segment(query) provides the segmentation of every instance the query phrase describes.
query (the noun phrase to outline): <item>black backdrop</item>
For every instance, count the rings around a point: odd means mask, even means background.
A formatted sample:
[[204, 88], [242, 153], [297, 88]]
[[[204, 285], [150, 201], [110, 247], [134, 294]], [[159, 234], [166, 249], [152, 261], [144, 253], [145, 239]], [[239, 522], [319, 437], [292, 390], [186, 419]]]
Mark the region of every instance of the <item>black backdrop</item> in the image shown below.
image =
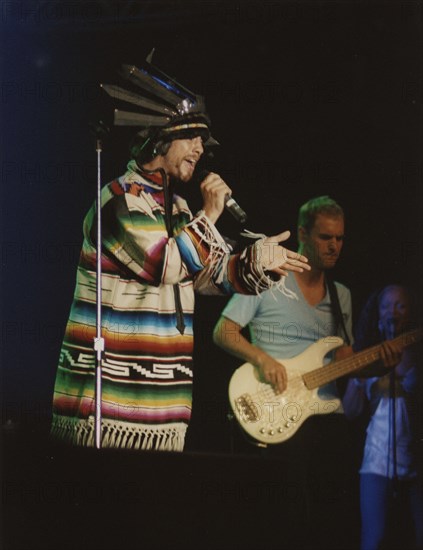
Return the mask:
[[[98, 82], [115, 82], [120, 63], [138, 63], [155, 46], [155, 64], [193, 90], [204, 94], [213, 123], [213, 135], [222, 143], [213, 165], [233, 187], [234, 195], [249, 214], [248, 229], [269, 234], [291, 228], [290, 246], [294, 249], [297, 208], [310, 197], [328, 193], [344, 206], [346, 213], [346, 243], [335, 275], [352, 289], [356, 312], [372, 289], [389, 281], [403, 279], [418, 286], [421, 282], [422, 193], [421, 188], [421, 5], [417, 3], [273, 2], [45, 2], [2, 3], [2, 225], [2, 332], [4, 389], [9, 406], [5, 416], [26, 422], [38, 416], [47, 421], [57, 356], [72, 295], [84, 213], [96, 195], [96, 151], [87, 123], [106, 112]], [[233, 364], [210, 344], [210, 331], [226, 300], [198, 298], [196, 355], [201, 366], [196, 388], [200, 389], [202, 374], [208, 380], [197, 400], [220, 400], [222, 387], [216, 393], [211, 382], [225, 377]], [[103, 181], [121, 173], [126, 164], [129, 133], [119, 128], [103, 146]], [[220, 220], [220, 230], [236, 240], [239, 227], [225, 213]], [[195, 208], [200, 205], [198, 186], [182, 190]]]
[[[356, 314], [371, 291], [388, 281], [403, 280], [419, 288], [422, 280], [421, 91], [421, 2], [209, 2], [94, 2], [58, 1], [1, 2], [2, 144], [2, 345], [3, 431], [47, 430], [57, 357], [72, 296], [77, 258], [82, 240], [81, 224], [84, 214], [96, 195], [96, 151], [87, 123], [98, 116], [105, 103], [97, 83], [114, 82], [120, 63], [138, 63], [155, 47], [155, 64], [191, 89], [204, 94], [213, 124], [213, 135], [222, 143], [212, 166], [231, 184], [236, 198], [249, 214], [248, 229], [269, 234], [291, 229], [290, 248], [296, 248], [295, 228], [298, 206], [313, 196], [328, 194], [340, 202], [346, 211], [346, 243], [335, 276], [352, 289]], [[229, 438], [225, 419], [227, 380], [237, 363], [214, 347], [209, 336], [227, 298], [197, 298], [195, 358], [197, 363], [193, 420], [188, 439], [188, 451], [228, 452]], [[103, 181], [121, 173], [126, 163], [129, 134], [121, 128], [103, 145]], [[225, 213], [219, 222], [222, 232], [236, 240], [239, 227]], [[198, 186], [183, 189], [194, 209], [201, 205]]]

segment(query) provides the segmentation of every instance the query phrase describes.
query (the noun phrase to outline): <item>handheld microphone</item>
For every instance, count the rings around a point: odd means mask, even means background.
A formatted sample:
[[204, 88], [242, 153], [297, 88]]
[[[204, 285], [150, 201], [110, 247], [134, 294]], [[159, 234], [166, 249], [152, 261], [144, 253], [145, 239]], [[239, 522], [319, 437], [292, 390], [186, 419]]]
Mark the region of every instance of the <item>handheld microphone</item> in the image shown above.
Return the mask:
[[389, 340], [394, 339], [397, 334], [397, 328], [396, 323], [394, 319], [390, 319], [387, 321], [385, 333], [386, 334], [386, 338], [391, 339]]
[[247, 214], [228, 193], [225, 198], [225, 209], [232, 214], [235, 219], [240, 223], [245, 223], [247, 219]]
[[397, 333], [395, 321], [392, 319], [388, 319], [383, 322], [381, 321], [379, 324], [379, 329], [385, 339], [390, 340], [394, 339]]
[[[233, 217], [240, 223], [245, 223], [247, 219], [247, 214], [239, 205], [231, 195], [227, 194], [225, 197], [225, 209], [232, 214]], [[201, 180], [205, 178], [210, 172], [204, 169], [200, 174]]]

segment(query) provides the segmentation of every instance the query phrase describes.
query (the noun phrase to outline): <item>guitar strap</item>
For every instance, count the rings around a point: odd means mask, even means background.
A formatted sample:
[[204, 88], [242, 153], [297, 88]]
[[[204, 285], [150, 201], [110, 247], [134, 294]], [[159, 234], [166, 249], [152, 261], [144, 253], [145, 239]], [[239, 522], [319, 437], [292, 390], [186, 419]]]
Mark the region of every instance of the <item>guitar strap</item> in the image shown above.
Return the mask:
[[338, 332], [338, 328], [341, 327], [345, 337], [344, 339], [347, 345], [350, 345], [350, 339], [346, 329], [339, 301], [338, 293], [334, 282], [332, 278], [326, 274], [326, 282], [328, 287], [331, 305], [335, 319], [336, 327], [336, 333]]

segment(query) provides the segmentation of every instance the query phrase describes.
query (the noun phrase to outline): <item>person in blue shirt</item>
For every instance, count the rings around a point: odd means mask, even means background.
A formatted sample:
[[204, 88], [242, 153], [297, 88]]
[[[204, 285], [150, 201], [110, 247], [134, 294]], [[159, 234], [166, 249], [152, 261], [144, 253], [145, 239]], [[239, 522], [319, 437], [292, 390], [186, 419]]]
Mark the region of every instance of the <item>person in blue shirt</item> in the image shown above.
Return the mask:
[[[258, 368], [264, 380], [273, 385], [277, 391], [282, 392], [286, 389], [287, 380], [286, 369], [275, 359], [293, 357], [298, 355], [318, 339], [338, 333], [345, 338], [341, 328], [337, 328], [328, 288], [328, 272], [335, 267], [342, 250], [344, 238], [344, 211], [334, 200], [326, 195], [309, 200], [299, 210], [298, 231], [299, 251], [308, 257], [311, 270], [285, 278], [285, 292], [266, 291], [259, 295], [245, 297], [237, 294], [232, 297], [223, 312], [214, 330], [214, 341], [220, 347], [243, 360], [251, 363]], [[349, 289], [340, 283], [335, 282], [344, 323], [348, 338], [352, 340], [352, 316], [351, 295]], [[251, 342], [240, 333], [247, 324], [250, 330]], [[327, 391], [336, 391], [333, 385]]]
[[[266, 291], [256, 296], [233, 295], [223, 311], [214, 330], [214, 342], [229, 353], [255, 367], [260, 380], [270, 384], [277, 393], [283, 394], [289, 382], [286, 368], [280, 360], [296, 357], [319, 339], [339, 335], [346, 344], [324, 358], [327, 363], [335, 356], [337, 360], [352, 354], [352, 307], [350, 290], [344, 285], [330, 279], [330, 273], [338, 261], [344, 244], [345, 218], [343, 208], [329, 196], [319, 196], [307, 201], [299, 210], [297, 229], [298, 251], [309, 259], [310, 270], [302, 273], [292, 273], [285, 277], [282, 291]], [[352, 448], [352, 431], [340, 405], [333, 414], [314, 414], [303, 423], [293, 437], [279, 444], [263, 446], [247, 438], [243, 430], [234, 429], [234, 446], [238, 452], [268, 456], [278, 456], [292, 475], [297, 476], [301, 485], [303, 525], [298, 534], [298, 545], [334, 544], [333, 548], [345, 548], [346, 540], [353, 545], [354, 517], [356, 513], [354, 468]], [[340, 403], [337, 380], [318, 388], [318, 396], [329, 400], [333, 397]], [[384, 360], [388, 363], [395, 350], [386, 345]], [[245, 326], [249, 328], [250, 338], [244, 331]], [[318, 513], [326, 508], [327, 514]]]

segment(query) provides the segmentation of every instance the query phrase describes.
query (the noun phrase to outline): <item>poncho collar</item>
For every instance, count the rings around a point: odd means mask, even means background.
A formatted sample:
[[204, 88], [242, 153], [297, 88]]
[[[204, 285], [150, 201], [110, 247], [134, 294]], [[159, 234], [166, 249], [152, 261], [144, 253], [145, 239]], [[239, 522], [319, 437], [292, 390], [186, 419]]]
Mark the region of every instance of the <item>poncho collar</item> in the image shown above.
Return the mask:
[[127, 165], [127, 170], [120, 180], [122, 185], [136, 183], [142, 185], [145, 191], [150, 193], [163, 192], [164, 182], [164, 173], [161, 171], [146, 171], [139, 168], [135, 160], [130, 160]]

